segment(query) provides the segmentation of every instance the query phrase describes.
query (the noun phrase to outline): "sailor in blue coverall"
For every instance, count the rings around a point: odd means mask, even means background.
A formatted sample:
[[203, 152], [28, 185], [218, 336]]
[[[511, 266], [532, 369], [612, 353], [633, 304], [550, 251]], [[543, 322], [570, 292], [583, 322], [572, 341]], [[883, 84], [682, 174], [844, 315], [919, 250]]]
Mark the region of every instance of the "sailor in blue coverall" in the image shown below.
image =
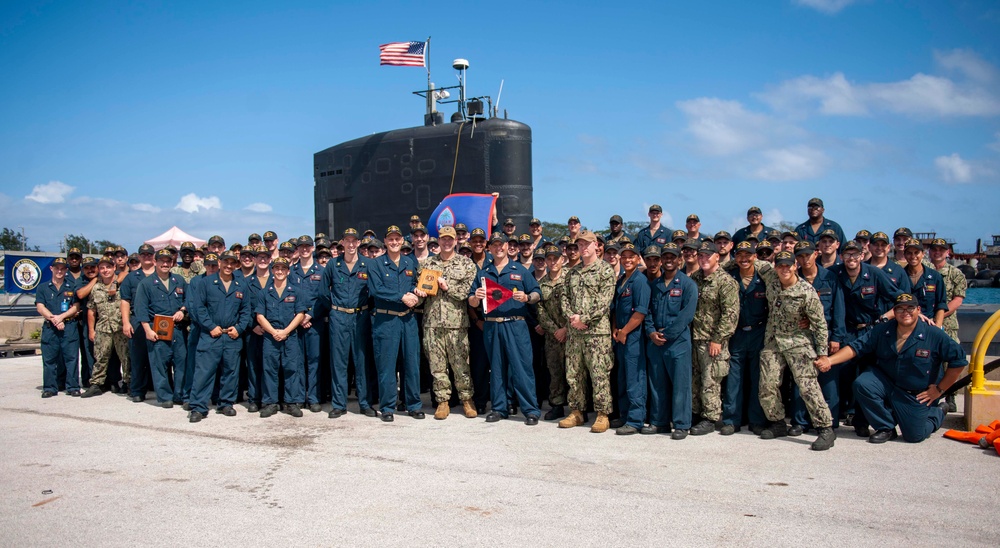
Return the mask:
[[509, 409], [508, 384], [512, 386], [514, 395], [519, 403], [527, 425], [536, 425], [540, 416], [533, 369], [531, 344], [526, 319], [529, 313], [528, 305], [536, 303], [541, 299], [541, 291], [536, 280], [525, 267], [516, 261], [511, 261], [507, 255], [507, 240], [501, 233], [494, 233], [490, 239], [490, 252], [494, 258], [493, 262], [485, 263], [470, 290], [469, 305], [478, 308], [488, 295], [482, 279], [486, 278], [514, 292], [513, 296], [486, 314], [483, 330], [484, 342], [491, 366], [490, 383], [492, 410], [486, 417], [486, 422], [496, 422], [507, 417]]
[[265, 333], [262, 350], [263, 365], [261, 374], [262, 404], [260, 416], [266, 418], [275, 414], [278, 409], [279, 376], [283, 379], [285, 411], [295, 417], [302, 417], [300, 406], [305, 400], [304, 362], [298, 328], [304, 318], [310, 302], [309, 290], [289, 280], [289, 261], [279, 256], [272, 264], [273, 277], [264, 289], [256, 293], [254, 308], [257, 321]]
[[680, 261], [680, 248], [673, 242], [663, 245], [661, 260], [661, 277], [650, 282], [651, 289], [649, 311], [644, 320], [644, 328], [648, 342], [646, 348], [650, 386], [650, 425], [641, 429], [642, 434], [653, 434], [671, 431], [671, 422], [673, 426], [672, 439], [684, 439], [691, 427], [692, 417], [692, 355], [690, 326], [696, 310], [698, 297], [697, 284], [678, 268]]
[[320, 289], [324, 267], [313, 259], [313, 239], [306, 234], [297, 239], [297, 249], [301, 255], [299, 261], [292, 266], [291, 275], [292, 281], [300, 286], [302, 298], [308, 303], [305, 318], [299, 329], [304, 356], [306, 401], [311, 412], [319, 412], [322, 393], [319, 387], [320, 376], [320, 338], [326, 335], [326, 325], [323, 321], [327, 314], [320, 299], [319, 306], [314, 301]]
[[220, 272], [207, 277], [197, 285], [189, 310], [201, 330], [192, 389], [189, 420], [195, 423], [205, 418], [215, 382], [217, 372], [221, 369], [219, 398], [217, 402], [217, 413], [235, 417], [236, 412], [233, 406], [237, 396], [240, 354], [242, 343], [240, 336], [250, 325], [251, 306], [244, 282], [232, 277], [238, 263], [233, 252], [223, 252], [220, 258]]
[[145, 398], [149, 376], [150, 366], [147, 345], [147, 340], [144, 335], [139, 321], [134, 315], [135, 307], [134, 299], [140, 282], [155, 271], [153, 260], [154, 248], [148, 244], [144, 244], [137, 249], [141, 267], [127, 274], [119, 289], [122, 303], [123, 331], [129, 341], [131, 373], [129, 393], [133, 402], [142, 402]]
[[[184, 316], [187, 285], [183, 277], [169, 272], [175, 261], [170, 251], [162, 248], [155, 255], [156, 272], [142, 280], [137, 289], [135, 299], [135, 316], [142, 326], [142, 331], [133, 336], [146, 337], [148, 355], [157, 403], [166, 408], [172, 407], [174, 403], [182, 404], [186, 353], [186, 346], [180, 323]], [[174, 321], [172, 337], [169, 341], [161, 340], [156, 332], [155, 316], [172, 316]], [[173, 389], [169, 372], [171, 365], [173, 370]]]
[[375, 312], [373, 322], [374, 355], [378, 378], [381, 419], [385, 422], [392, 422], [397, 395], [396, 361], [402, 351], [404, 383], [404, 404], [410, 417], [424, 419], [419, 391], [419, 362], [420, 344], [417, 323], [411, 309], [420, 301], [413, 291], [416, 287], [418, 264], [412, 256], [400, 254], [403, 238], [399, 227], [393, 225], [387, 229], [385, 240], [387, 251], [384, 255], [368, 261], [368, 285], [370, 294], [374, 297]]
[[42, 327], [41, 346], [43, 361], [43, 399], [55, 396], [58, 392], [57, 377], [60, 367], [64, 367], [66, 372], [66, 394], [79, 397], [80, 392], [78, 366], [79, 334], [76, 323], [79, 308], [73, 284], [66, 279], [67, 261], [62, 257], [57, 257], [50, 266], [53, 280], [36, 288], [35, 302], [37, 311], [45, 320]]
[[353, 360], [355, 371], [355, 385], [361, 414], [373, 417], [377, 415], [371, 405], [377, 394], [368, 394], [368, 376], [371, 359], [366, 344], [371, 337], [371, 316], [369, 312], [368, 267], [369, 260], [358, 255], [357, 250], [359, 242], [357, 229], [349, 228], [344, 231], [340, 242], [344, 247], [343, 254], [327, 263], [320, 285], [320, 291], [330, 311], [329, 332], [331, 355], [332, 408], [329, 414], [329, 418], [338, 418], [346, 413], [348, 395], [348, 363]]
[[[875, 358], [874, 366], [858, 376], [853, 386], [858, 406], [865, 414], [876, 431], [869, 438], [870, 443], [883, 443], [897, 437], [896, 428], [897, 423], [905, 441], [913, 443], [922, 441], [939, 428], [946, 412], [937, 403], [945, 391], [958, 380], [963, 367], [968, 363], [963, 348], [942, 330], [920, 319], [919, 301], [911, 294], [900, 294], [894, 306], [895, 319], [876, 326], [829, 358], [817, 358], [817, 367], [842, 363], [856, 356], [871, 355]], [[947, 368], [942, 377], [940, 369], [946, 362]]]
[[[756, 245], [750, 241], [743, 241], [736, 245], [735, 268], [726, 270], [734, 277], [739, 287], [739, 315], [737, 329], [729, 341], [730, 361], [730, 370], [725, 382], [725, 389], [723, 397], [722, 434], [729, 435], [738, 431], [744, 423], [744, 412], [751, 428], [758, 426], [762, 428], [768, 424], [759, 400], [760, 354], [764, 346], [764, 335], [769, 311], [765, 283], [755, 266], [756, 256]], [[749, 284], [742, 276], [745, 271], [748, 275]]]
[[[841, 254], [844, 264], [832, 270], [835, 274], [845, 303], [845, 316], [846, 336], [841, 345], [848, 344], [863, 335], [877, 323], [890, 319], [892, 304], [902, 292], [888, 278], [882, 270], [866, 263], [861, 262], [862, 250], [859, 244], [850, 240], [841, 249]], [[854, 414], [852, 425], [858, 435], [866, 438], [869, 434], [868, 425], [863, 415], [856, 412], [852, 388], [854, 379], [870, 365], [870, 359], [863, 355], [841, 367], [839, 385], [842, 413]]]
[[620, 259], [625, 271], [618, 277], [612, 304], [613, 347], [617, 366], [619, 406], [622, 424], [616, 426], [616, 434], [625, 435], [637, 433], [645, 424], [647, 392], [647, 377], [643, 330], [644, 317], [649, 313], [650, 288], [647, 278], [637, 268], [640, 258], [633, 243], [624, 243], [620, 250]]

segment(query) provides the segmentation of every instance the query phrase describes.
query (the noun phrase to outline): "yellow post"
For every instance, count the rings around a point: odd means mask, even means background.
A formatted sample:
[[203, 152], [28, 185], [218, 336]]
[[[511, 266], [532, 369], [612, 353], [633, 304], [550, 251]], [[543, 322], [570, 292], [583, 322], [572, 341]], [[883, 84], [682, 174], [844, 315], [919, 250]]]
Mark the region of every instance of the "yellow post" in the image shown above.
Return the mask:
[[965, 418], [967, 430], [971, 431], [978, 423], [986, 424], [1000, 417], [1000, 383], [986, 381], [984, 368], [986, 352], [994, 338], [1000, 330], [1000, 310], [997, 310], [983, 325], [977, 334], [970, 357], [969, 371], [972, 377], [971, 382], [965, 393]]
[[1000, 329], [1000, 310], [998, 310], [985, 322], [975, 338], [969, 369], [972, 376], [970, 387], [970, 391], [980, 391], [984, 389], [985, 383], [984, 365], [986, 352], [990, 344]]

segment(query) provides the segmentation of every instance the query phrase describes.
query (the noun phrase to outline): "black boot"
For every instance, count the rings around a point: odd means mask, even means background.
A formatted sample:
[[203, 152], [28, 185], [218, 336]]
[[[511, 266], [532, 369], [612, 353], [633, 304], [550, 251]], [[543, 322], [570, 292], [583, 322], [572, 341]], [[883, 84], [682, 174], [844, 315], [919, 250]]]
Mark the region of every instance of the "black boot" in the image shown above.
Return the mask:
[[563, 405], [554, 405], [544, 416], [544, 420], [549, 421], [559, 419], [565, 417], [565, 411]]
[[788, 426], [783, 420], [773, 422], [761, 432], [760, 437], [762, 439], [774, 439], [780, 437], [786, 437], [788, 434]]
[[817, 451], [822, 451], [827, 450], [834, 446], [836, 435], [831, 427], [827, 427], [818, 429], [818, 437], [811, 446], [811, 449]]

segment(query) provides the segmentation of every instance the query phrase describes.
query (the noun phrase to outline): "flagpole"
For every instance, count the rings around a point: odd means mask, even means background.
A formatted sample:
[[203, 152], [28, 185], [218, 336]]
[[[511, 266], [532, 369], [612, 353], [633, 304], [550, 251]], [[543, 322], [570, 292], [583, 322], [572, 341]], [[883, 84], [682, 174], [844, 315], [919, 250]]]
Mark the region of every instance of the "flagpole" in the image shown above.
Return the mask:
[[430, 64], [430, 53], [431, 37], [429, 36], [427, 40], [425, 51], [425, 61], [427, 76], [427, 89], [430, 90], [431, 81]]

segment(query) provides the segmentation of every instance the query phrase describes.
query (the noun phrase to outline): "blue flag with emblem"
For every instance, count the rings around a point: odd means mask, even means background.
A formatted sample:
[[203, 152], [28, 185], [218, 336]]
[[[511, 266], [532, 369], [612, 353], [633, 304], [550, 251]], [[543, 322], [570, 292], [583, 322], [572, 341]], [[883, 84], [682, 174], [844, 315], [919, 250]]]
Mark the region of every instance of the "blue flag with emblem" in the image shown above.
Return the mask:
[[5, 254], [4, 282], [4, 289], [7, 294], [22, 293], [34, 293], [39, 286], [49, 282], [52, 276], [49, 268], [55, 257], [28, 256], [9, 254]]
[[429, 217], [427, 229], [430, 236], [438, 237], [439, 231], [442, 227], [464, 223], [467, 227], [469, 232], [476, 228], [484, 229], [487, 240], [491, 234], [493, 215], [497, 197], [490, 194], [457, 193], [446, 196]]

